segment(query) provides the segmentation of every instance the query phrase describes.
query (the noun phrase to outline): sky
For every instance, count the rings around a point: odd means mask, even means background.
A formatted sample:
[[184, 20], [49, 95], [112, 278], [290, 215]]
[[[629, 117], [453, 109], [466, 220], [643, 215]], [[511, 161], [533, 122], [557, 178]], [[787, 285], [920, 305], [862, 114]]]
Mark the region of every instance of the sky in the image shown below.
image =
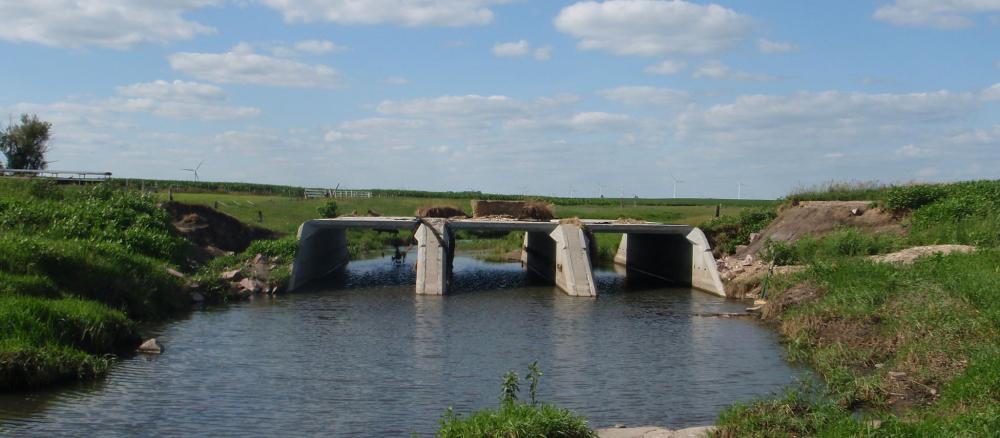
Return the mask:
[[112, 171], [116, 177], [186, 179], [194, 176], [183, 169], [198, 166], [201, 180], [254, 182], [316, 187], [458, 190], [564, 196], [622, 196], [679, 197], [736, 197], [740, 184], [744, 198], [777, 198], [795, 190], [837, 181], [930, 182], [1000, 178], [1000, 0], [901, 0], [822, 2], [743, 0], [709, 2], [670, 0], [553, 1], [549, 0], [0, 0], [0, 113], [0, 128], [28, 112], [54, 124], [50, 169]]

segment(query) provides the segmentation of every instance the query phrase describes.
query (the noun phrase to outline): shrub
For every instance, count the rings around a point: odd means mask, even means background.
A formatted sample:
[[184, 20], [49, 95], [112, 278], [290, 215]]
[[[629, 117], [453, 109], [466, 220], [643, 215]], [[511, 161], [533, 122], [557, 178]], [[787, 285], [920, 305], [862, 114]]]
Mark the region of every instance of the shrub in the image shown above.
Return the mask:
[[331, 200], [317, 207], [317, 211], [322, 218], [333, 218], [337, 217], [337, 210], [338, 206], [336, 201]]
[[947, 189], [944, 185], [922, 184], [901, 186], [892, 187], [889, 191], [887, 195], [886, 205], [889, 209], [898, 211], [905, 210], [913, 210], [932, 203], [943, 197], [947, 194]]
[[782, 266], [796, 264], [800, 262], [796, 249], [793, 245], [783, 241], [774, 241], [768, 240], [761, 252], [761, 258], [766, 261], [778, 266]]
[[713, 247], [723, 253], [731, 253], [735, 251], [736, 246], [749, 244], [749, 238], [750, 234], [759, 232], [768, 226], [776, 216], [774, 209], [769, 207], [743, 209], [738, 215], [719, 217], [701, 225], [711, 242]]

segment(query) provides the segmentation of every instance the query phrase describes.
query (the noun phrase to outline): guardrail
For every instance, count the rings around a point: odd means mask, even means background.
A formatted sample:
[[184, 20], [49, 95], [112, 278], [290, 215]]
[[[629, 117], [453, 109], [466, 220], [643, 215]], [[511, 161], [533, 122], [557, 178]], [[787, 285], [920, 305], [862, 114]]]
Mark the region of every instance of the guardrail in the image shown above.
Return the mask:
[[327, 197], [338, 198], [373, 198], [373, 192], [366, 190], [329, 189], [317, 188], [303, 188], [305, 198], [309, 199], [314, 198], [323, 198]]
[[100, 172], [80, 171], [28, 169], [0, 169], [0, 177], [13, 178], [37, 178], [70, 182], [90, 182], [105, 181], [111, 179], [112, 172]]

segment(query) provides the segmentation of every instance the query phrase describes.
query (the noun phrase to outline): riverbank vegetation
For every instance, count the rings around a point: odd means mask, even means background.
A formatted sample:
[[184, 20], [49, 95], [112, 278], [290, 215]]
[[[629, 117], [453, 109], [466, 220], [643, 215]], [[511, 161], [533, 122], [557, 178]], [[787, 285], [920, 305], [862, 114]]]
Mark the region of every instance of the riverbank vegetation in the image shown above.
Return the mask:
[[537, 389], [542, 373], [538, 370], [537, 362], [530, 365], [525, 379], [529, 386], [529, 399], [524, 401], [518, 400], [520, 392], [520, 379], [513, 370], [505, 374], [501, 387], [500, 406], [496, 409], [486, 409], [474, 412], [466, 416], [457, 415], [450, 407], [439, 421], [440, 427], [435, 436], [443, 438], [488, 437], [504, 438], [511, 437], [554, 437], [577, 438], [596, 438], [596, 434], [589, 428], [586, 419], [568, 410], [537, 401]]
[[[875, 235], [843, 229], [821, 237], [807, 237], [790, 244], [770, 244], [762, 255], [778, 264], [803, 264], [803, 272], [773, 278], [762, 317], [774, 324], [786, 343], [790, 360], [809, 365], [822, 380], [817, 387], [794, 388], [777, 398], [736, 405], [722, 413], [719, 420], [721, 436], [991, 436], [1000, 428], [1000, 234], [1000, 181], [978, 181], [952, 184], [865, 188], [861, 192], [875, 203], [898, 214], [906, 233]], [[910, 264], [877, 263], [868, 256], [928, 244], [969, 244], [978, 247], [975, 252], [923, 257]], [[835, 197], [858, 198], [840, 187]], [[808, 196], [828, 200], [826, 195]]]
[[101, 187], [57, 187], [48, 182], [1, 181], [0, 186], [0, 357], [0, 390], [42, 386], [64, 380], [99, 375], [111, 364], [108, 355], [134, 349], [138, 336], [133, 320], [160, 318], [187, 307], [190, 302], [180, 279], [168, 273], [166, 267], [178, 267], [185, 262], [187, 243], [172, 233], [167, 213], [157, 208], [153, 197]]

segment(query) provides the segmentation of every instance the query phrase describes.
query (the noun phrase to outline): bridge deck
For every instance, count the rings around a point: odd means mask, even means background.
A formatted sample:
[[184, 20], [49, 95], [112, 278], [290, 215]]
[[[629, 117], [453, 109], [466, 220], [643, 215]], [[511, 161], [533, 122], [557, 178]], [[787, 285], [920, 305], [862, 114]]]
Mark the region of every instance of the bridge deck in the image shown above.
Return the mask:
[[[505, 219], [446, 219], [447, 226], [453, 230], [546, 232], [550, 233], [556, 229], [560, 223], [558, 220], [548, 221], [536, 221]], [[599, 233], [665, 234], [688, 234], [694, 228], [687, 225], [666, 224], [649, 222], [621, 222], [617, 221], [585, 219], [580, 221], [588, 231]], [[356, 228], [386, 230], [397, 230], [416, 229], [421, 223], [421, 219], [414, 217], [340, 217], [329, 219], [317, 219], [308, 222], [317, 226], [335, 228]]]

